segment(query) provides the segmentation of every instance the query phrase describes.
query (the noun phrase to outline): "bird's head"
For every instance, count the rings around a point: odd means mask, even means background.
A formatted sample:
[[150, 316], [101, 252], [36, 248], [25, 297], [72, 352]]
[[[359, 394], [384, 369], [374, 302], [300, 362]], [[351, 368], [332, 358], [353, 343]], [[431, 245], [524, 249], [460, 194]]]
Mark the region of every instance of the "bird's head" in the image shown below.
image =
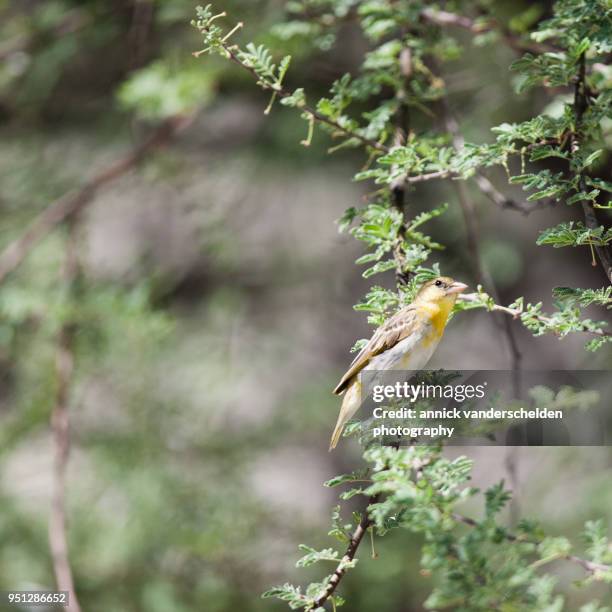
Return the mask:
[[468, 286], [449, 277], [438, 277], [427, 282], [422, 286], [417, 295], [415, 301], [439, 304], [446, 302], [453, 304], [459, 294], [463, 292]]

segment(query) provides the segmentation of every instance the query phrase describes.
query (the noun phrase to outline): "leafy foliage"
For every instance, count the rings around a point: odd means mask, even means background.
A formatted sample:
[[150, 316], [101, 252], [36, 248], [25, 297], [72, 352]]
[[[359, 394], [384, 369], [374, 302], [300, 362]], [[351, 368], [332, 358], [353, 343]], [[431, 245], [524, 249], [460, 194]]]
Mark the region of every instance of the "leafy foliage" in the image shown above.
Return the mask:
[[[445, 205], [408, 219], [402, 207], [396, 207], [392, 194], [400, 183], [404, 191], [414, 184], [438, 178], [470, 179], [483, 168], [500, 165], [506, 169], [511, 183], [520, 184], [528, 193], [527, 202], [565, 201], [569, 205], [587, 202], [596, 207], [606, 207], [600, 195], [608, 189], [605, 180], [583, 175], [602, 159], [602, 122], [610, 113], [610, 91], [594, 77], [589, 80], [589, 104], [580, 117], [580, 146], [576, 147], [577, 112], [572, 103], [564, 102], [561, 112], [554, 116], [544, 113], [518, 124], [505, 123], [491, 129], [497, 140], [492, 144], [467, 143], [458, 151], [445, 136], [436, 133], [410, 134], [404, 143], [392, 143], [402, 108], [423, 110], [429, 102], [442, 99], [446, 94], [442, 79], [427, 67], [426, 59], [449, 60], [460, 51], [456, 41], [442, 29], [426, 25], [406, 33], [402, 25], [426, 16], [425, 5], [417, 2], [397, 7], [384, 1], [336, 3], [324, 2], [291, 4], [290, 11], [302, 16], [302, 24], [316, 22], [332, 33], [346, 16], [356, 11], [364, 33], [374, 46], [366, 55], [359, 76], [346, 74], [332, 84], [330, 96], [321, 98], [314, 109], [307, 108], [304, 88], [284, 92], [282, 86], [289, 60], [286, 56], [277, 70], [267, 49], [249, 44], [245, 50], [226, 42], [231, 34], [221, 28], [210, 7], [199, 9], [198, 29], [203, 33], [207, 50], [234, 57], [247, 69], [255, 71], [260, 87], [279, 93], [283, 104], [300, 108], [310, 125], [306, 145], [311, 141], [315, 122], [342, 141], [338, 148], [366, 145], [371, 154], [372, 166], [357, 173], [355, 178], [386, 186], [361, 211], [351, 207], [340, 221], [342, 231], [352, 224], [350, 232], [370, 249], [356, 263], [369, 265], [363, 273], [365, 279], [391, 270], [412, 284], [408, 292], [401, 286], [395, 296], [375, 287], [357, 309], [370, 311], [369, 322], [379, 325], [385, 314], [414, 294], [414, 277], [422, 279], [421, 271], [433, 252], [444, 246], [416, 228], [447, 210]], [[529, 52], [511, 66], [522, 77], [521, 89], [536, 85], [555, 87], [574, 85], [584, 55], [592, 65], [605, 53], [610, 25], [609, 12], [601, 3], [557, 2], [554, 17], [539, 24], [530, 36], [538, 42], [553, 41], [556, 50], [534, 54]], [[580, 322], [579, 308], [584, 306], [579, 300], [572, 311], [565, 309], [551, 316], [547, 325], [538, 305], [528, 306], [520, 319], [537, 335], [552, 332], [562, 337], [571, 332], [594, 332], [602, 336], [587, 346], [595, 350], [607, 342], [606, 334], [599, 334], [605, 323]], [[612, 239], [610, 227], [587, 227], [579, 220], [542, 230], [537, 245], [589, 247], [594, 261], [594, 247], [608, 248]], [[385, 86], [397, 93], [357, 116], [351, 109], [376, 100]], [[567, 163], [569, 173], [537, 166], [552, 159]], [[509, 171], [512, 157], [520, 158], [520, 172]], [[475, 22], [474, 28], [488, 28], [487, 23]], [[284, 34], [295, 28], [296, 21], [291, 22]], [[470, 307], [487, 305], [476, 299]]]
[[[480, 492], [468, 485], [472, 462], [463, 456], [450, 461], [442, 455], [440, 448], [418, 446], [400, 450], [390, 447], [372, 447], [365, 452], [364, 457], [370, 466], [372, 484], [361, 493], [365, 496], [383, 495], [385, 499], [369, 504], [369, 512], [379, 537], [394, 529], [403, 528], [422, 535], [424, 542], [421, 561], [424, 574], [439, 577], [437, 585], [424, 604], [429, 609], [491, 610], [502, 597], [505, 604], [523, 610], [539, 611], [548, 606], [563, 607], [563, 598], [554, 592], [554, 581], [551, 576], [538, 574], [537, 569], [541, 566], [571, 554], [571, 543], [564, 537], [545, 537], [540, 526], [532, 522], [522, 521], [516, 534], [508, 531], [500, 521], [500, 515], [511, 497], [503, 482], [494, 485], [484, 492], [484, 511], [481, 518], [465, 518], [456, 509]], [[304, 592], [289, 583], [264, 593], [264, 597], [276, 597], [289, 602], [293, 609], [312, 609], [318, 596], [328, 583], [328, 579], [308, 585]], [[588, 522], [585, 528], [588, 555], [599, 564], [610, 560], [610, 554], [602, 522]], [[330, 549], [318, 552], [306, 547], [300, 547], [309, 554], [297, 563], [336, 560], [341, 551]], [[612, 582], [612, 572], [598, 574], [598, 579]], [[343, 568], [353, 567], [354, 563], [344, 562]], [[470, 525], [468, 530], [459, 529], [462, 524]], [[351, 484], [346, 475], [342, 484]]]

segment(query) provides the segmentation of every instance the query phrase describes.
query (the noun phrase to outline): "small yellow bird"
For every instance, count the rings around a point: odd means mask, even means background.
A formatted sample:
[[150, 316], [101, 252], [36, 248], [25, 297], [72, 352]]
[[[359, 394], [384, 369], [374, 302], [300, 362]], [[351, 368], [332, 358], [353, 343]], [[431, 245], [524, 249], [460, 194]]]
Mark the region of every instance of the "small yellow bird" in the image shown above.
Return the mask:
[[361, 388], [360, 373], [365, 370], [379, 371], [392, 370], [420, 370], [426, 365], [442, 337], [449, 317], [458, 295], [466, 289], [467, 285], [447, 277], [439, 277], [424, 284], [417, 294], [414, 301], [401, 309], [376, 330], [372, 337], [352, 362], [350, 367], [334, 390], [335, 394], [344, 396], [339, 416], [331, 439], [330, 450], [335, 448], [345, 425], [361, 405]]

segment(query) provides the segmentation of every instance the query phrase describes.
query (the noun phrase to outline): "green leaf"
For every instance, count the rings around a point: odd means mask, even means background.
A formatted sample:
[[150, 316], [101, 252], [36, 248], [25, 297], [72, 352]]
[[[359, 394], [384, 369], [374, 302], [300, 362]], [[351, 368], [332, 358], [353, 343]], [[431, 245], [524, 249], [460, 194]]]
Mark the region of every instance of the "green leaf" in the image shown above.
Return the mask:
[[319, 551], [304, 544], [300, 544], [299, 549], [307, 554], [300, 558], [296, 563], [296, 567], [308, 567], [322, 561], [330, 561], [337, 562], [339, 559], [339, 552], [329, 548]]
[[579, 166], [579, 170], [583, 170], [593, 164], [596, 160], [600, 158], [604, 151], [603, 149], [598, 149], [587, 156], [587, 157]]
[[363, 278], [369, 278], [372, 276], [395, 268], [397, 264], [393, 258], [389, 260], [377, 262], [375, 265], [369, 268], [362, 273]]
[[566, 557], [571, 551], [571, 544], [567, 538], [563, 537], [546, 537], [538, 546], [538, 551], [541, 561], [547, 562], [554, 559]]
[[281, 98], [280, 103], [285, 106], [297, 108], [302, 108], [306, 103], [306, 98], [305, 93], [303, 88], [299, 88], [294, 90], [292, 94], [288, 96]]

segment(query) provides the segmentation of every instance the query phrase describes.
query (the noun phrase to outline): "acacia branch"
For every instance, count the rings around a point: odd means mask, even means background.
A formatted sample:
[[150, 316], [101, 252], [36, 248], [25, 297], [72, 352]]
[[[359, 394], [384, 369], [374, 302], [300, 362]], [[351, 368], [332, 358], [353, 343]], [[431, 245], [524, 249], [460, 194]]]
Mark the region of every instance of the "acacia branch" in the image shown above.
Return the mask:
[[[70, 446], [69, 397], [74, 371], [74, 329], [70, 322], [65, 322], [59, 331], [56, 355], [56, 367], [57, 387], [55, 405], [51, 417], [51, 421], [55, 451], [53, 475], [53, 490], [49, 523], [49, 541], [57, 588], [61, 591], [68, 591], [69, 596], [68, 612], [80, 612], [81, 608], [76, 593], [69, 555], [65, 501], [66, 487], [66, 475]], [[66, 254], [62, 276], [67, 286], [69, 295], [73, 295], [78, 273], [78, 263], [76, 249], [75, 224], [70, 222], [69, 235], [67, 239]]]
[[[346, 563], [355, 560], [357, 551], [367, 531], [375, 523], [368, 515], [368, 508], [379, 501], [380, 495], [375, 495], [368, 499], [367, 506], [358, 525], [352, 535], [344, 555], [328, 582], [324, 590], [314, 601], [307, 610], [311, 611], [321, 607], [332, 597], [345, 575], [347, 570]], [[595, 576], [600, 573], [612, 572], [612, 566], [596, 562], [571, 554], [567, 554], [561, 558], [579, 565], [586, 571]], [[454, 511], [450, 516], [457, 522], [475, 528], [480, 525], [477, 521]], [[505, 532], [504, 536], [507, 541], [530, 543], [511, 532]], [[539, 542], [529, 542], [535, 545]]]
[[377, 503], [378, 499], [378, 495], [369, 498], [364, 512], [359, 523], [352, 534], [348, 545], [344, 555], [328, 582], [326, 587], [313, 603], [308, 610], [314, 610], [323, 606], [334, 593], [345, 575], [347, 570], [346, 563], [354, 560], [358, 549], [367, 531], [375, 522], [368, 516], [368, 510], [370, 505]]
[[[530, 206], [526, 203], [516, 201], [506, 196], [500, 192], [486, 176], [477, 172], [473, 178], [480, 189], [493, 203], [504, 209], [513, 209], [521, 212], [526, 215], [530, 213], [538, 207], [536, 206]], [[444, 179], [448, 178], [453, 179], [462, 180], [460, 173], [452, 170], [442, 170], [413, 176], [408, 175], [404, 177], [404, 181], [411, 184], [425, 182], [436, 179]]]
[[[473, 293], [469, 294], [462, 294], [459, 299], [462, 302], [478, 304], [485, 308], [491, 312], [500, 312], [511, 316], [515, 319], [520, 318], [524, 311], [518, 308], [513, 308], [496, 304], [482, 304], [482, 300], [478, 293]], [[596, 337], [612, 337], [612, 333], [599, 329], [589, 329], [584, 327], [575, 331], [592, 335]], [[533, 313], [529, 313], [530, 317], [546, 325], [554, 324], [553, 319], [544, 315]]]
[[7, 246], [0, 254], [0, 284], [21, 264], [38, 243], [56, 228], [60, 224], [78, 213], [93, 200], [100, 188], [122, 176], [140, 164], [152, 150], [167, 143], [178, 133], [191, 124], [195, 115], [175, 116], [164, 121], [146, 140], [127, 155], [121, 158], [104, 170], [95, 175], [76, 191], [67, 194], [49, 205], [35, 218], [21, 235]]
[[[365, 145], [383, 153], [388, 153], [391, 149], [382, 143], [366, 137], [342, 125], [338, 122], [322, 114], [312, 107], [303, 102], [298, 108], [303, 112], [309, 116], [315, 121], [329, 126], [350, 138], [355, 138]], [[243, 61], [236, 52], [240, 48], [236, 45], [229, 45], [222, 41], [219, 44], [226, 54], [227, 58], [237, 65], [251, 74], [259, 85], [264, 90], [271, 91], [279, 98], [283, 99], [291, 97], [293, 93], [281, 85], [273, 85], [269, 83], [259, 75], [256, 69]], [[209, 28], [201, 27], [200, 31], [204, 33], [210, 33]], [[194, 57], [198, 57], [203, 51], [193, 53]], [[242, 23], [239, 23], [237, 27], [242, 27]]]
[[[364, 145], [384, 154], [391, 153], [394, 148], [401, 145], [397, 138], [395, 144], [389, 146], [381, 142], [368, 138], [357, 132], [322, 114], [306, 103], [302, 103], [297, 108], [310, 117], [312, 121], [327, 125], [349, 138], [356, 139]], [[223, 39], [218, 43], [228, 59], [250, 74], [262, 89], [273, 92], [273, 96], [282, 99], [291, 97], [295, 94], [280, 84], [266, 82], [260, 75], [255, 68], [242, 60], [239, 55], [239, 46], [231, 45]], [[523, 203], [517, 202], [501, 194], [488, 178], [477, 173], [474, 179], [483, 193], [493, 202], [503, 208], [512, 208], [527, 214], [535, 208]], [[394, 190], [401, 181], [407, 184], [415, 184], [440, 179], [455, 178], [460, 180], [461, 174], [451, 169], [440, 170], [413, 175], [405, 174], [391, 186]], [[411, 63], [406, 54], [399, 56], [400, 66], [404, 79], [410, 79]], [[400, 113], [406, 117], [407, 106], [404, 99], [400, 99]], [[210, 34], [210, 29], [205, 27], [200, 27], [201, 33]], [[197, 58], [207, 50], [192, 53]], [[439, 11], [435, 14], [449, 15]], [[241, 21], [235, 29], [242, 27]], [[431, 10], [425, 8], [425, 13]]]
[[[592, 574], [597, 574], [603, 572], [612, 572], [612, 566], [595, 562], [572, 554], [568, 554], [560, 558], [579, 564], [584, 570]], [[458, 513], [452, 513], [451, 515], [454, 520], [461, 523], [474, 528], [478, 527], [479, 523], [475, 520]], [[507, 541], [519, 543], [521, 542], [525, 543], [538, 544], [537, 542], [524, 539], [510, 532], [505, 532], [504, 537]]]

